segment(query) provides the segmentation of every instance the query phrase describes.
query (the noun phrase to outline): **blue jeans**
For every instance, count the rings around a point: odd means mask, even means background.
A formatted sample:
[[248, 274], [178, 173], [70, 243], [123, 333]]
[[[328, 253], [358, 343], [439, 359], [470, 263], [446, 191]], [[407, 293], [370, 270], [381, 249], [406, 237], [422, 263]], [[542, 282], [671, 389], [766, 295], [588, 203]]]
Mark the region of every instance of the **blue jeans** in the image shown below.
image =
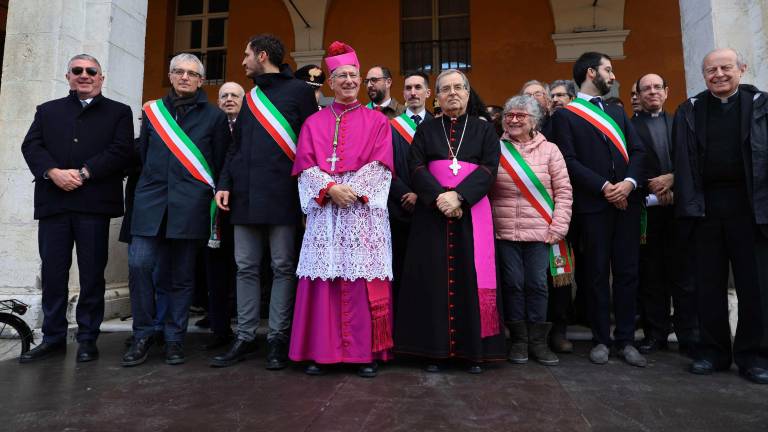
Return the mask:
[[[183, 239], [165, 239], [158, 237], [133, 236], [129, 249], [129, 281], [133, 321], [133, 329], [135, 338], [143, 338], [152, 336], [156, 328], [156, 318], [164, 318], [163, 329], [166, 341], [171, 342], [183, 342], [188, 322], [188, 311], [192, 301], [196, 256], [202, 241]], [[165, 298], [167, 307], [164, 314], [156, 305], [156, 294], [159, 298], [158, 303], [162, 306], [163, 292], [162, 288], [156, 293], [156, 279], [159, 287], [166, 286]]]
[[504, 309], [505, 321], [519, 321], [524, 320], [531, 323], [546, 322], [548, 296], [547, 277], [547, 271], [549, 267], [549, 251], [550, 245], [542, 242], [518, 242], [499, 240], [497, 244], [502, 278], [502, 294]]

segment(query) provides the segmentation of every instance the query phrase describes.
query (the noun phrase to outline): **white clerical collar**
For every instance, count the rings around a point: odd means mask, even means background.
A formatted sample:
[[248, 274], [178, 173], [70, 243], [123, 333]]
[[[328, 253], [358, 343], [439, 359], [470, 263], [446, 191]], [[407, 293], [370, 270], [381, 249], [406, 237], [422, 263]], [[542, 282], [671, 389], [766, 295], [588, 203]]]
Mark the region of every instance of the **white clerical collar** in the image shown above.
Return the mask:
[[426, 116], [426, 111], [424, 107], [420, 112], [416, 113], [415, 113], [408, 108], [407, 108], [405, 112], [407, 116], [407, 117], [412, 118], [413, 115], [418, 115], [421, 119], [422, 121], [426, 119], [425, 114]]
[[711, 95], [715, 98], [720, 100], [722, 104], [728, 103], [730, 98], [731, 98], [738, 93], [738, 86], [735, 91], [729, 95], [725, 97], [720, 97], [715, 95], [710, 92]]

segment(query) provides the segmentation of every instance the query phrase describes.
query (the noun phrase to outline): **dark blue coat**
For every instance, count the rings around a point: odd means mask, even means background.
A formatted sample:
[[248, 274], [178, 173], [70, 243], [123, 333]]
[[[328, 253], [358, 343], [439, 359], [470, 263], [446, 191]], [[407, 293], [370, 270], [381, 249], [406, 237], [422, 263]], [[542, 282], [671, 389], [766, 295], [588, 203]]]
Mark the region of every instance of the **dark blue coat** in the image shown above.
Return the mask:
[[[131, 235], [148, 236], [161, 236], [174, 239], [207, 239], [210, 235], [210, 207], [214, 192], [210, 186], [194, 178], [169, 150], [147, 119], [142, 122], [141, 132], [137, 145], [142, 164], [141, 174], [136, 187], [131, 228]], [[184, 114], [177, 117], [177, 123], [197, 146], [213, 171], [214, 182], [217, 178], [231, 137], [225, 113], [208, 102], [205, 92], [198, 91], [196, 103]], [[166, 96], [163, 100], [173, 116], [174, 110], [170, 97]], [[164, 220], [166, 225], [161, 233]]]
[[[220, 181], [216, 189], [230, 192], [229, 202], [232, 224], [258, 224], [285, 225], [301, 223], [301, 214], [296, 177], [291, 176], [292, 162], [258, 121], [244, 101], [233, 130], [234, 144], [228, 152]], [[254, 83], [260, 87], [268, 98], [283, 115], [298, 137], [300, 129], [307, 117], [317, 112], [317, 104], [313, 90], [302, 81], [294, 79], [286, 65], [280, 72], [260, 75], [254, 79]]]
[[602, 211], [612, 206], [603, 196], [602, 187], [606, 181], [614, 183], [629, 177], [637, 182], [638, 188], [629, 195], [629, 200], [638, 202], [642, 199], [640, 190], [646, 181], [644, 165], [645, 161], [645, 147], [637, 135], [634, 128], [621, 107], [606, 104], [605, 111], [623, 131], [627, 142], [629, 163], [625, 162], [624, 158], [615, 147], [599, 130], [577, 115], [566, 109], [556, 110], [551, 119], [552, 125], [548, 138], [559, 147], [565, 159], [573, 188], [573, 213], [590, 213]]
[[[22, 153], [35, 179], [34, 214], [35, 220], [69, 211], [100, 214], [115, 217], [123, 215], [123, 191], [122, 186], [123, 170], [129, 165], [132, 152], [133, 134], [132, 112], [129, 106], [98, 95], [84, 109], [73, 90], [69, 96], [47, 102], [37, 107], [35, 117], [21, 147]], [[44, 174], [52, 168], [67, 169], [79, 169], [86, 165], [91, 177], [81, 187], [68, 192], [57, 187], [50, 179], [44, 178]]]
[[[388, 199], [388, 209], [390, 218], [398, 220], [402, 222], [410, 222], [412, 214], [403, 208], [401, 203], [401, 199], [404, 194], [413, 192], [411, 185], [410, 173], [408, 166], [408, 156], [410, 149], [410, 145], [394, 127], [392, 127], [393, 155], [395, 170], [391, 183]], [[419, 125], [419, 127], [429, 120], [434, 118], [429, 112], [425, 111], [425, 117]]]

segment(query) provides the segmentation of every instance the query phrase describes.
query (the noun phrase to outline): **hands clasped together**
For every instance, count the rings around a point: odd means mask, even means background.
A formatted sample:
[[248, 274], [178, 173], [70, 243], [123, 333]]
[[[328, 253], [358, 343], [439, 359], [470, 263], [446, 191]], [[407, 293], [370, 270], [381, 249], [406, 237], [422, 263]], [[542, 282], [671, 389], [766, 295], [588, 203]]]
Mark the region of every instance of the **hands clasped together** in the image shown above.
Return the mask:
[[461, 207], [461, 202], [458, 197], [458, 193], [455, 191], [448, 191], [439, 195], [436, 200], [436, 204], [439, 210], [447, 217], [460, 219], [463, 214]]
[[74, 169], [62, 169], [54, 168], [47, 171], [48, 178], [52, 180], [56, 186], [66, 191], [72, 191], [83, 185], [83, 181], [78, 170]]
[[648, 187], [651, 193], [655, 194], [661, 206], [672, 205], [674, 196], [671, 188], [674, 182], [674, 175], [670, 173], [652, 178], [648, 180]]
[[624, 211], [627, 207], [627, 198], [634, 188], [633, 184], [629, 181], [625, 180], [614, 184], [608, 183], [603, 189], [603, 194], [606, 199], [617, 208]]

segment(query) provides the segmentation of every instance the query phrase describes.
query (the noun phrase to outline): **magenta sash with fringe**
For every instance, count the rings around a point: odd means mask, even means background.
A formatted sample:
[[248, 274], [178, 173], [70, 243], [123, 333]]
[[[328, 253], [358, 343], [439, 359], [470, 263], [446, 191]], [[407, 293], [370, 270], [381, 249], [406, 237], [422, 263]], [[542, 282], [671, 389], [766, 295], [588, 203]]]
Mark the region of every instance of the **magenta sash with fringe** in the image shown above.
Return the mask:
[[[496, 335], [500, 333], [500, 322], [496, 299], [496, 277], [494, 240], [491, 208], [489, 200], [486, 195], [471, 208], [471, 212], [473, 231], [474, 261], [477, 279], [478, 294], [480, 309], [481, 333], [482, 338]], [[443, 187], [454, 188], [479, 166], [461, 160], [461, 168], [456, 176], [449, 167], [451, 160], [439, 160], [430, 162], [428, 166], [429, 171]]]

